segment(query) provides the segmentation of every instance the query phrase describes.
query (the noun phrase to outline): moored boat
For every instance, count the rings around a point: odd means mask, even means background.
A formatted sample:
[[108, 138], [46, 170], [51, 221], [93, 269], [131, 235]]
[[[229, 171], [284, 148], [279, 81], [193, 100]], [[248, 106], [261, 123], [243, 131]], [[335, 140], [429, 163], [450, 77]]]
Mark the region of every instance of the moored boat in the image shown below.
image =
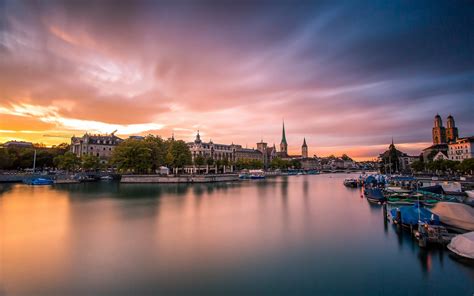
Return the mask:
[[384, 195], [382, 189], [378, 188], [366, 188], [364, 191], [364, 195], [366, 196], [367, 200], [373, 202], [377, 203], [381, 203], [385, 201], [386, 200]]
[[393, 223], [398, 224], [409, 227], [418, 225], [420, 221], [420, 223], [426, 223], [432, 225], [440, 225], [440, 220], [438, 216], [422, 206], [419, 202], [412, 206], [404, 206], [397, 208], [392, 209], [390, 212], [392, 219]]
[[346, 187], [349, 187], [354, 188], [358, 187], [358, 180], [357, 180], [353, 178], [348, 178], [344, 180], [343, 183]]
[[25, 183], [29, 185], [50, 185], [54, 184], [54, 181], [51, 179], [47, 178], [43, 178], [39, 177], [41, 178], [33, 178], [24, 180], [24, 184]]
[[450, 243], [448, 244], [447, 248], [455, 254], [461, 257], [474, 260], [474, 231], [467, 233], [458, 235], [452, 239]]
[[445, 224], [453, 227], [459, 229], [467, 231], [474, 231], [474, 209], [467, 205], [461, 203], [443, 202], [439, 202], [431, 211], [439, 216], [441, 222]]
[[250, 179], [265, 179], [265, 172], [262, 170], [249, 170], [249, 173]]

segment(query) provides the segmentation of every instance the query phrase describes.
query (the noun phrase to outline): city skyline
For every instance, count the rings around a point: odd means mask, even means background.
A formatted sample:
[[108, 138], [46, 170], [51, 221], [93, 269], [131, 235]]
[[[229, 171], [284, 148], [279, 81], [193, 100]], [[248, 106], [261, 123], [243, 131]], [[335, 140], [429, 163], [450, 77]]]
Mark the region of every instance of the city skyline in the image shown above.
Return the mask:
[[152, 134], [192, 141], [198, 128], [203, 140], [253, 147], [261, 140], [278, 147], [281, 139], [281, 125], [284, 118], [289, 154], [298, 154], [305, 137], [311, 155], [323, 156], [346, 153], [358, 160], [372, 159], [385, 150], [393, 137], [398, 148], [409, 154], [417, 155], [430, 144], [434, 115], [440, 114], [445, 125], [447, 115], [454, 115], [461, 137], [474, 134], [474, 91], [472, 85], [474, 74], [474, 7], [472, 3], [422, 2], [382, 3], [370, 6], [368, 2], [347, 3], [291, 4], [285, 1], [272, 5], [230, 2], [224, 5], [210, 2], [173, 4], [166, 2], [121, 1], [113, 5], [108, 2], [29, 2], [0, 0], [1, 19], [0, 26], [0, 142], [16, 139], [52, 145], [70, 141], [71, 136], [86, 132], [109, 133], [116, 130], [119, 136]]

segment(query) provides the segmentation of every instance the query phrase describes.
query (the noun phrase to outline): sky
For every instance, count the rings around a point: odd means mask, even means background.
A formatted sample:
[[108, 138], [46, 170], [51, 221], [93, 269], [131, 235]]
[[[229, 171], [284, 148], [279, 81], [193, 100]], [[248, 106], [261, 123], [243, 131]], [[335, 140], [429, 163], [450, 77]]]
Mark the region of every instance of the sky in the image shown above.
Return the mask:
[[321, 156], [346, 153], [357, 159], [372, 159], [387, 148], [392, 138], [402, 151], [415, 155], [430, 144], [434, 116], [439, 113], [445, 122], [448, 115], [453, 114], [461, 136], [474, 136], [474, 1], [259, 1], [0, 1], [0, 142], [16, 139], [52, 145], [70, 141], [70, 136], [91, 133], [112, 133], [115, 129], [120, 137], [151, 134], [192, 141], [198, 129], [203, 140], [254, 147], [262, 139], [271, 145], [280, 143], [282, 123], [284, 119], [290, 153], [299, 154], [304, 137], [309, 147], [309, 154]]

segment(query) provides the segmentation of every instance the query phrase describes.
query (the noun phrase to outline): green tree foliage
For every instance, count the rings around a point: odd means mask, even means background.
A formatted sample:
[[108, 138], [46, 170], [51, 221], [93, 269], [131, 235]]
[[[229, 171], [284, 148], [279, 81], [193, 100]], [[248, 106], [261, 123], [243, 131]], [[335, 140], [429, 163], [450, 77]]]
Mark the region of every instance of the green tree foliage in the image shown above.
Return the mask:
[[102, 167], [101, 166], [100, 158], [94, 155], [84, 155], [81, 159], [81, 167], [86, 170], [96, 170]]
[[270, 163], [270, 168], [275, 169], [285, 170], [289, 168], [291, 165], [289, 161], [281, 159], [282, 158], [277, 157], [273, 159], [272, 160]]
[[181, 168], [188, 165], [192, 164], [192, 156], [188, 146], [185, 142], [181, 140], [176, 141], [174, 140], [170, 140], [168, 146], [168, 150], [166, 160], [168, 165], [173, 168]]
[[206, 160], [203, 156], [199, 155], [195, 157], [194, 161], [194, 165], [198, 166], [202, 166], [206, 164]]
[[343, 154], [341, 157], [342, 160], [347, 161], [352, 161], [354, 160], [347, 155], [348, 154]]
[[471, 159], [466, 159], [462, 161], [459, 165], [458, 169], [462, 172], [466, 174], [474, 174], [474, 158], [469, 158]]
[[169, 140], [165, 141], [159, 137], [150, 135], [141, 140], [137, 139], [128, 139], [119, 144], [114, 150], [112, 155], [111, 162], [114, 165], [122, 172], [145, 173], [154, 173], [161, 166], [165, 165], [172, 168], [181, 168], [186, 165], [192, 164], [192, 159], [190, 150], [184, 141]]
[[43, 144], [35, 144], [34, 148], [17, 147], [1, 148], [0, 157], [4, 160], [0, 160], [0, 169], [7, 170], [25, 169], [32, 168], [35, 150], [36, 150], [36, 168], [40, 170], [46, 168], [51, 168], [55, 167], [54, 158], [65, 153], [69, 150], [69, 145], [65, 144], [62, 144], [48, 148]]
[[137, 174], [140, 173], [148, 173], [151, 169], [153, 165], [152, 160], [152, 149], [148, 147], [147, 142], [137, 139], [129, 138], [119, 144], [114, 150], [111, 159], [111, 163], [117, 167], [120, 172], [132, 172]]
[[411, 164], [411, 168], [416, 172], [421, 172], [425, 170], [425, 163], [419, 160], [416, 160], [418, 161], [415, 161]]
[[251, 159], [239, 159], [234, 164], [238, 170], [245, 169], [263, 169], [264, 164], [263, 163], [261, 160]]
[[66, 152], [65, 154], [56, 156], [54, 160], [55, 165], [60, 169], [62, 169], [68, 171], [75, 171], [80, 165], [80, 160], [74, 153], [70, 152]]

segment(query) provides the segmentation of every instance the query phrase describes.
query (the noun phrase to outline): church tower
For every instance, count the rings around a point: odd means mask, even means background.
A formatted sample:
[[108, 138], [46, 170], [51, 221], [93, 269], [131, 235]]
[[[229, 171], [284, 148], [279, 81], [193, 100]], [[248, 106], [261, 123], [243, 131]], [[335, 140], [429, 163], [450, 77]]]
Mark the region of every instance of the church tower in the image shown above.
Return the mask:
[[455, 123], [454, 119], [452, 115], [449, 115], [447, 119], [446, 137], [447, 143], [456, 141], [459, 136], [458, 133], [458, 129], [455, 125]]
[[287, 151], [288, 145], [286, 139], [285, 128], [284, 123], [283, 121], [282, 137], [280, 145], [280, 150], [282, 154], [286, 154], [287, 156], [288, 149]]
[[442, 122], [441, 118], [439, 114], [438, 113], [435, 117], [434, 122], [434, 126], [432, 130], [433, 142], [433, 144], [445, 144], [446, 142], [446, 131], [442, 124]]
[[308, 158], [308, 146], [307, 146], [305, 138], [304, 137], [304, 141], [302, 147], [302, 157], [304, 158]]

